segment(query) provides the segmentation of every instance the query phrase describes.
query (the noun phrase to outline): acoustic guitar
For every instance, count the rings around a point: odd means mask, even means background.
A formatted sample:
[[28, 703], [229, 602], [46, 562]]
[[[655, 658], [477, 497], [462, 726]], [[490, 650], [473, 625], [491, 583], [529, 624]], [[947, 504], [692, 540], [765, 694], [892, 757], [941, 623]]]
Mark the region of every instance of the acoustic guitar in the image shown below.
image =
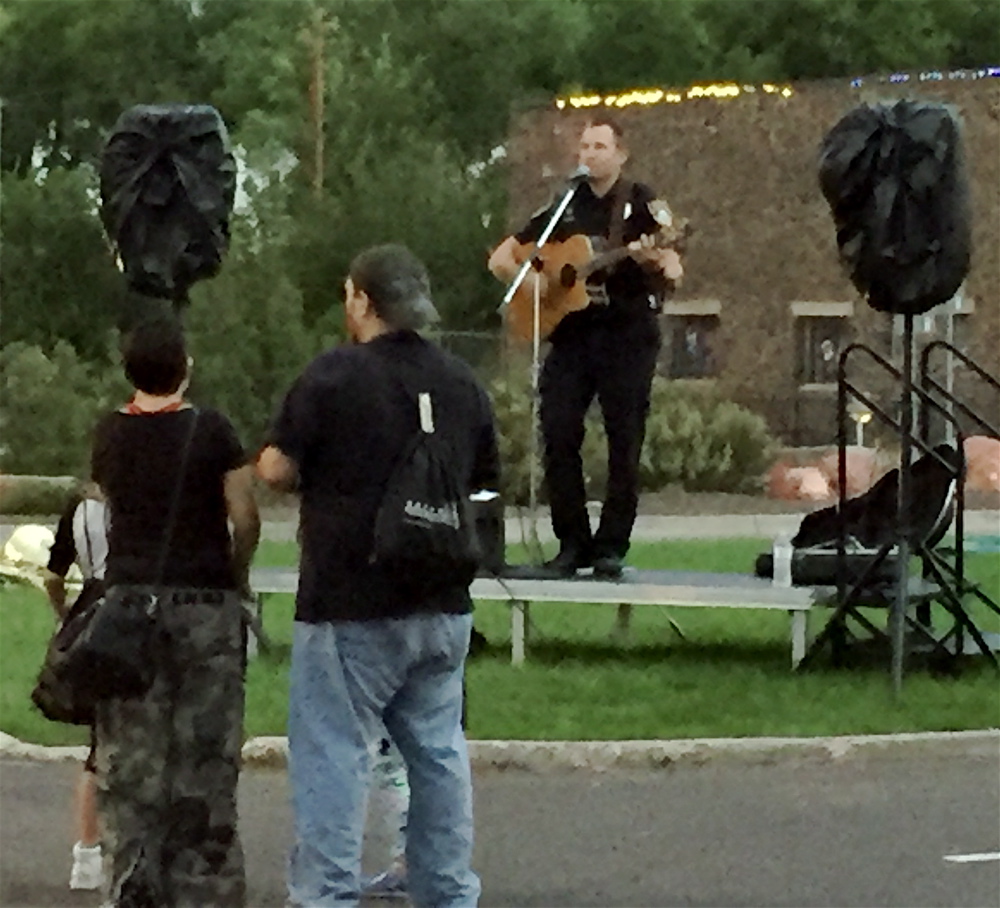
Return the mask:
[[[609, 270], [633, 254], [626, 245], [602, 251], [595, 251], [591, 238], [578, 233], [563, 241], [549, 241], [540, 248], [531, 265], [547, 279], [539, 301], [539, 338], [545, 340], [567, 314], [587, 308], [592, 304], [592, 296], [586, 285], [587, 278], [603, 270]], [[534, 333], [534, 295], [533, 282], [525, 280], [510, 300], [505, 317], [508, 330], [518, 340], [531, 341]], [[662, 228], [654, 235], [656, 248], [672, 248], [679, 252], [683, 251], [684, 242], [691, 232], [688, 221], [677, 218], [672, 225]], [[520, 266], [531, 254], [535, 243], [525, 243], [514, 246], [513, 255]]]

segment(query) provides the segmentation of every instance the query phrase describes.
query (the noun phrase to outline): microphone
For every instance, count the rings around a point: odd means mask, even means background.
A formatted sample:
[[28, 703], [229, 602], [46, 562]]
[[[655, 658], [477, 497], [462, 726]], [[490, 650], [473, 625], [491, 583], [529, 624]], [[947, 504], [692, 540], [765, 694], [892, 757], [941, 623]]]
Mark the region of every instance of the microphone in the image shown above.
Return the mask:
[[585, 165], [580, 164], [576, 169], [568, 178], [568, 182], [576, 184], [584, 181], [590, 176], [591, 170]]

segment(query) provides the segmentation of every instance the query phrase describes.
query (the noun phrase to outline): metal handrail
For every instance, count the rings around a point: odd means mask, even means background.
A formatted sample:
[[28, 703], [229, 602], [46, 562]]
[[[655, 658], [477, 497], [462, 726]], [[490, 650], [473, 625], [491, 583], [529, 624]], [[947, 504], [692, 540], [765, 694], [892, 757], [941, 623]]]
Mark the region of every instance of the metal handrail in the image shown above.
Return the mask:
[[[908, 567], [912, 530], [911, 526], [910, 475], [912, 447], [916, 446], [946, 466], [955, 482], [957, 555], [956, 570], [959, 586], [964, 582], [963, 546], [964, 532], [964, 459], [960, 458], [957, 466], [946, 461], [913, 431], [913, 398], [919, 398], [925, 407], [937, 408], [954, 427], [960, 451], [962, 444], [961, 429], [953, 415], [922, 388], [914, 385], [912, 364], [913, 343], [912, 316], [906, 319], [903, 370], [899, 369], [869, 346], [856, 342], [847, 346], [838, 358], [838, 486], [837, 600], [841, 609], [855, 602], [860, 591], [856, 585], [848, 591], [845, 507], [847, 500], [847, 403], [849, 394], [868, 405], [873, 413], [898, 433], [901, 445], [895, 529], [898, 558], [895, 605], [890, 614], [893, 648], [893, 685], [897, 695], [902, 687], [903, 640], [909, 584]], [[854, 353], [866, 354], [874, 363], [900, 383], [903, 400], [901, 420], [895, 419], [846, 378], [848, 363]], [[914, 540], [916, 552], [924, 554], [924, 540]]]
[[[961, 411], [963, 415], [979, 426], [989, 437], [1000, 438], [1000, 428], [995, 426], [969, 407], [950, 390], [944, 387], [928, 373], [931, 354], [940, 348], [946, 350], [1000, 394], [1000, 382], [966, 354], [949, 342], [940, 339], [928, 343], [922, 351], [920, 359], [920, 383], [923, 388], [931, 389], [944, 398], [947, 403]], [[929, 433], [929, 420], [926, 407], [921, 409], [921, 436], [926, 439]]]

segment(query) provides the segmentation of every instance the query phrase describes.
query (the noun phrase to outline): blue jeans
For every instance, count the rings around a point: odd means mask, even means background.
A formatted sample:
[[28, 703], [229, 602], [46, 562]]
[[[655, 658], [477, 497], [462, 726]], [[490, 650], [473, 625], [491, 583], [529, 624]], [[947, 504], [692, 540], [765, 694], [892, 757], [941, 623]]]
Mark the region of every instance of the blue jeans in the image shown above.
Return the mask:
[[289, 766], [296, 836], [289, 863], [289, 901], [304, 908], [357, 905], [360, 897], [360, 868], [367, 793], [370, 776], [370, 746], [386, 727], [406, 761], [411, 793], [406, 849], [409, 894], [416, 907], [465, 908], [478, 904], [480, 882], [471, 868], [473, 833], [471, 777], [466, 743], [461, 724], [463, 675], [472, 622], [471, 615], [420, 614], [404, 618], [365, 622], [295, 623], [292, 655], [289, 730]]

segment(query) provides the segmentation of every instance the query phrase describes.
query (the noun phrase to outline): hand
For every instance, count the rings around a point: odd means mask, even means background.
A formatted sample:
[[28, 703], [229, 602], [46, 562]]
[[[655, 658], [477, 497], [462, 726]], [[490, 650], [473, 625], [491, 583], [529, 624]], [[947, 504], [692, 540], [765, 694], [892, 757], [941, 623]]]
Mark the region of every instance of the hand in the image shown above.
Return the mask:
[[658, 270], [669, 280], [675, 283], [679, 282], [684, 273], [679, 254], [674, 249], [657, 247], [655, 238], [651, 236], [643, 236], [637, 241], [630, 243], [628, 247], [634, 260], [647, 270]]

